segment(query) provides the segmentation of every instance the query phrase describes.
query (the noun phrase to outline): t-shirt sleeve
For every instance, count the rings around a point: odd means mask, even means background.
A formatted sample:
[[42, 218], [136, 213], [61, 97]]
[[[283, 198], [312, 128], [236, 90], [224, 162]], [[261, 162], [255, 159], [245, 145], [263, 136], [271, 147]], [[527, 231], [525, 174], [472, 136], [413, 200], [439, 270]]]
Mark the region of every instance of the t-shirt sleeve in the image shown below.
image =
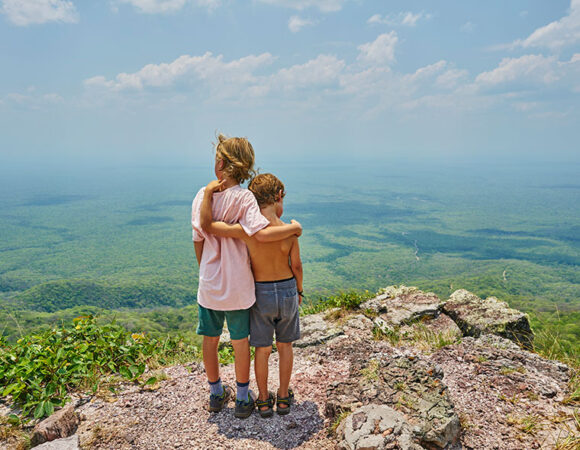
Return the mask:
[[204, 192], [204, 188], [202, 188], [197, 194], [193, 201], [192, 208], [192, 216], [191, 220], [192, 228], [192, 238], [194, 242], [197, 242], [205, 240], [206, 236], [205, 232], [202, 229], [200, 223], [200, 218], [201, 204], [203, 200]]
[[242, 200], [242, 207], [239, 222], [247, 235], [252, 236], [259, 231], [269, 225], [269, 221], [261, 213], [257, 202], [252, 193], [248, 191]]

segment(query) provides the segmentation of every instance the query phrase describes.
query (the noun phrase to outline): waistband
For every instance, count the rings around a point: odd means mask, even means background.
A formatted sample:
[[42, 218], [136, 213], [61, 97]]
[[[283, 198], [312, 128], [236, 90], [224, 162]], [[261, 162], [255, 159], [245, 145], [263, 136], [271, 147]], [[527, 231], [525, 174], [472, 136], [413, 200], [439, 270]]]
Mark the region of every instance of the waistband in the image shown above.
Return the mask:
[[289, 288], [296, 287], [296, 281], [294, 277], [289, 278], [281, 280], [262, 282], [255, 282], [256, 291], [261, 291], [263, 292], [278, 289], [285, 289]]
[[264, 285], [276, 283], [281, 283], [289, 281], [294, 280], [294, 277], [290, 277], [290, 278], [280, 280], [270, 281], [264, 281], [260, 282], [256, 281], [255, 283], [257, 284]]

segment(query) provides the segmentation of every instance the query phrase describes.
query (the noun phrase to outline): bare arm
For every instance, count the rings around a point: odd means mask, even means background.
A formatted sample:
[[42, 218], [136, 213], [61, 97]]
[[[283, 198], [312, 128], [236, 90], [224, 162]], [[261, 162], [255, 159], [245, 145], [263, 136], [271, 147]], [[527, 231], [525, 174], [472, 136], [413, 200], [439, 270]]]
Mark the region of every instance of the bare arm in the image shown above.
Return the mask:
[[198, 264], [199, 265], [200, 265], [202, 257], [204, 242], [205, 241], [194, 241], [194, 245], [196, 257]]
[[240, 224], [229, 224], [222, 222], [213, 222], [212, 213], [212, 203], [213, 193], [219, 189], [222, 183], [217, 181], [212, 181], [206, 188], [201, 206], [200, 217], [200, 223], [201, 227], [206, 233], [210, 233], [222, 237], [228, 237], [242, 239], [248, 238]]
[[258, 242], [263, 242], [261, 243], [277, 241], [285, 239], [294, 235], [300, 236], [302, 232], [302, 227], [300, 223], [294, 220], [291, 220], [291, 224], [287, 224], [279, 226], [270, 226], [263, 229], [254, 234], [254, 236]]
[[[290, 251], [290, 266], [296, 280], [297, 284], [297, 288], [299, 292], [303, 292], [303, 269], [300, 254], [298, 239], [296, 238], [294, 241]], [[299, 295], [299, 304], [301, 304], [303, 296]]]

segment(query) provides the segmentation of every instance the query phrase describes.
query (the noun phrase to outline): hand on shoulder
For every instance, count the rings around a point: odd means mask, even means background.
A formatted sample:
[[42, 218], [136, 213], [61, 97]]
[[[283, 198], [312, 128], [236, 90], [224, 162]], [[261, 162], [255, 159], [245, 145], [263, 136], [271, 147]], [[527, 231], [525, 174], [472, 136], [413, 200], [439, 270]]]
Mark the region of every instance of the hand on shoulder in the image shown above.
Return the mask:
[[206, 187], [206, 188], [205, 192], [208, 193], [213, 194], [213, 193], [222, 191], [226, 180], [222, 180], [212, 180]]

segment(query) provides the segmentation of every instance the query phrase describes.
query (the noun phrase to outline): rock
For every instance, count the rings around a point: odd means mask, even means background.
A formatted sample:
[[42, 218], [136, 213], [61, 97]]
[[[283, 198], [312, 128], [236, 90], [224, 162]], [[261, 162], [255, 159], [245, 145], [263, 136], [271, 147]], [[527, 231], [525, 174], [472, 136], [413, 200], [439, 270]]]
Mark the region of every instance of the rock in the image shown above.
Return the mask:
[[432, 331], [436, 333], [447, 333], [453, 335], [461, 336], [462, 334], [460, 329], [454, 321], [447, 315], [442, 313], [437, 317], [424, 323], [427, 328]]
[[371, 358], [361, 348], [359, 352], [353, 352], [351, 356], [351, 375], [347, 380], [330, 385], [327, 391], [326, 413], [331, 419], [346, 411], [354, 411], [359, 407], [373, 404], [391, 407], [404, 414], [407, 420], [416, 425], [414, 436], [418, 443], [429, 448], [444, 448], [458, 441], [460, 430], [460, 423], [448, 394], [446, 385], [442, 382], [443, 373], [440, 368], [417, 357], [382, 357]]
[[301, 339], [295, 342], [293, 346], [300, 347], [304, 347], [321, 344], [344, 333], [343, 329], [328, 321], [324, 320], [324, 313], [317, 313], [319, 314], [308, 315], [300, 319]]
[[80, 422], [79, 415], [75, 412], [73, 404], [69, 403], [46, 419], [37, 424], [34, 428], [31, 439], [31, 446], [37, 446], [47, 441], [51, 441], [62, 438], [68, 437], [75, 433]]
[[420, 292], [418, 288], [401, 285], [400, 287], [394, 286], [389, 286], [380, 290], [377, 296], [361, 304], [359, 308], [364, 311], [367, 311], [375, 315], [380, 313], [387, 312], [388, 308], [387, 300]]
[[387, 310], [385, 302], [388, 298], [390, 298], [388, 294], [382, 294], [377, 296], [362, 303], [359, 307], [362, 311], [367, 311], [373, 314], [377, 314], [382, 312], [386, 312]]
[[[440, 346], [442, 341], [449, 342], [450, 344], [454, 343], [462, 336], [462, 332], [452, 319], [443, 313], [433, 319], [425, 320], [407, 325], [401, 326], [398, 330], [402, 340], [408, 342], [417, 347], [423, 350], [427, 350]], [[507, 341], [514, 345], [511, 341]]]
[[373, 322], [368, 318], [362, 314], [358, 314], [351, 317], [347, 319], [346, 325], [347, 327], [354, 328], [358, 330], [371, 330], [373, 326]]
[[383, 334], [387, 335], [395, 332], [394, 327], [393, 327], [382, 318], [380, 317], [376, 317], [373, 321], [375, 327], [377, 327]]
[[441, 308], [441, 302], [435, 294], [431, 293], [424, 293], [420, 292], [405, 294], [386, 300], [387, 312], [381, 314], [380, 317], [392, 325], [398, 326], [425, 318], [434, 318], [439, 315]]
[[357, 409], [343, 421], [336, 431], [342, 440], [339, 444], [339, 448], [351, 450], [360, 449], [376, 449], [395, 448], [405, 450], [420, 450], [424, 448], [413, 442], [413, 428], [401, 413], [387, 406], [381, 405], [368, 405]]
[[494, 297], [489, 297], [484, 300], [465, 290], [456, 290], [442, 308], [457, 324], [465, 336], [471, 336], [478, 337], [483, 334], [495, 334], [511, 340], [528, 349], [532, 348], [533, 336], [527, 315], [509, 307], [506, 303]]
[[517, 344], [510, 340], [497, 335], [491, 334], [482, 334], [475, 342], [480, 345], [487, 347], [492, 347], [498, 349], [520, 351], [520, 348]]
[[78, 450], [79, 448], [78, 436], [76, 434], [66, 438], [57, 439], [49, 442], [47, 442], [32, 448], [35, 450]]
[[398, 286], [393, 285], [381, 289], [378, 294], [383, 294], [387, 296], [387, 298], [394, 298], [399, 296], [411, 294], [416, 293], [421, 291], [416, 287], [408, 287], [404, 285]]

